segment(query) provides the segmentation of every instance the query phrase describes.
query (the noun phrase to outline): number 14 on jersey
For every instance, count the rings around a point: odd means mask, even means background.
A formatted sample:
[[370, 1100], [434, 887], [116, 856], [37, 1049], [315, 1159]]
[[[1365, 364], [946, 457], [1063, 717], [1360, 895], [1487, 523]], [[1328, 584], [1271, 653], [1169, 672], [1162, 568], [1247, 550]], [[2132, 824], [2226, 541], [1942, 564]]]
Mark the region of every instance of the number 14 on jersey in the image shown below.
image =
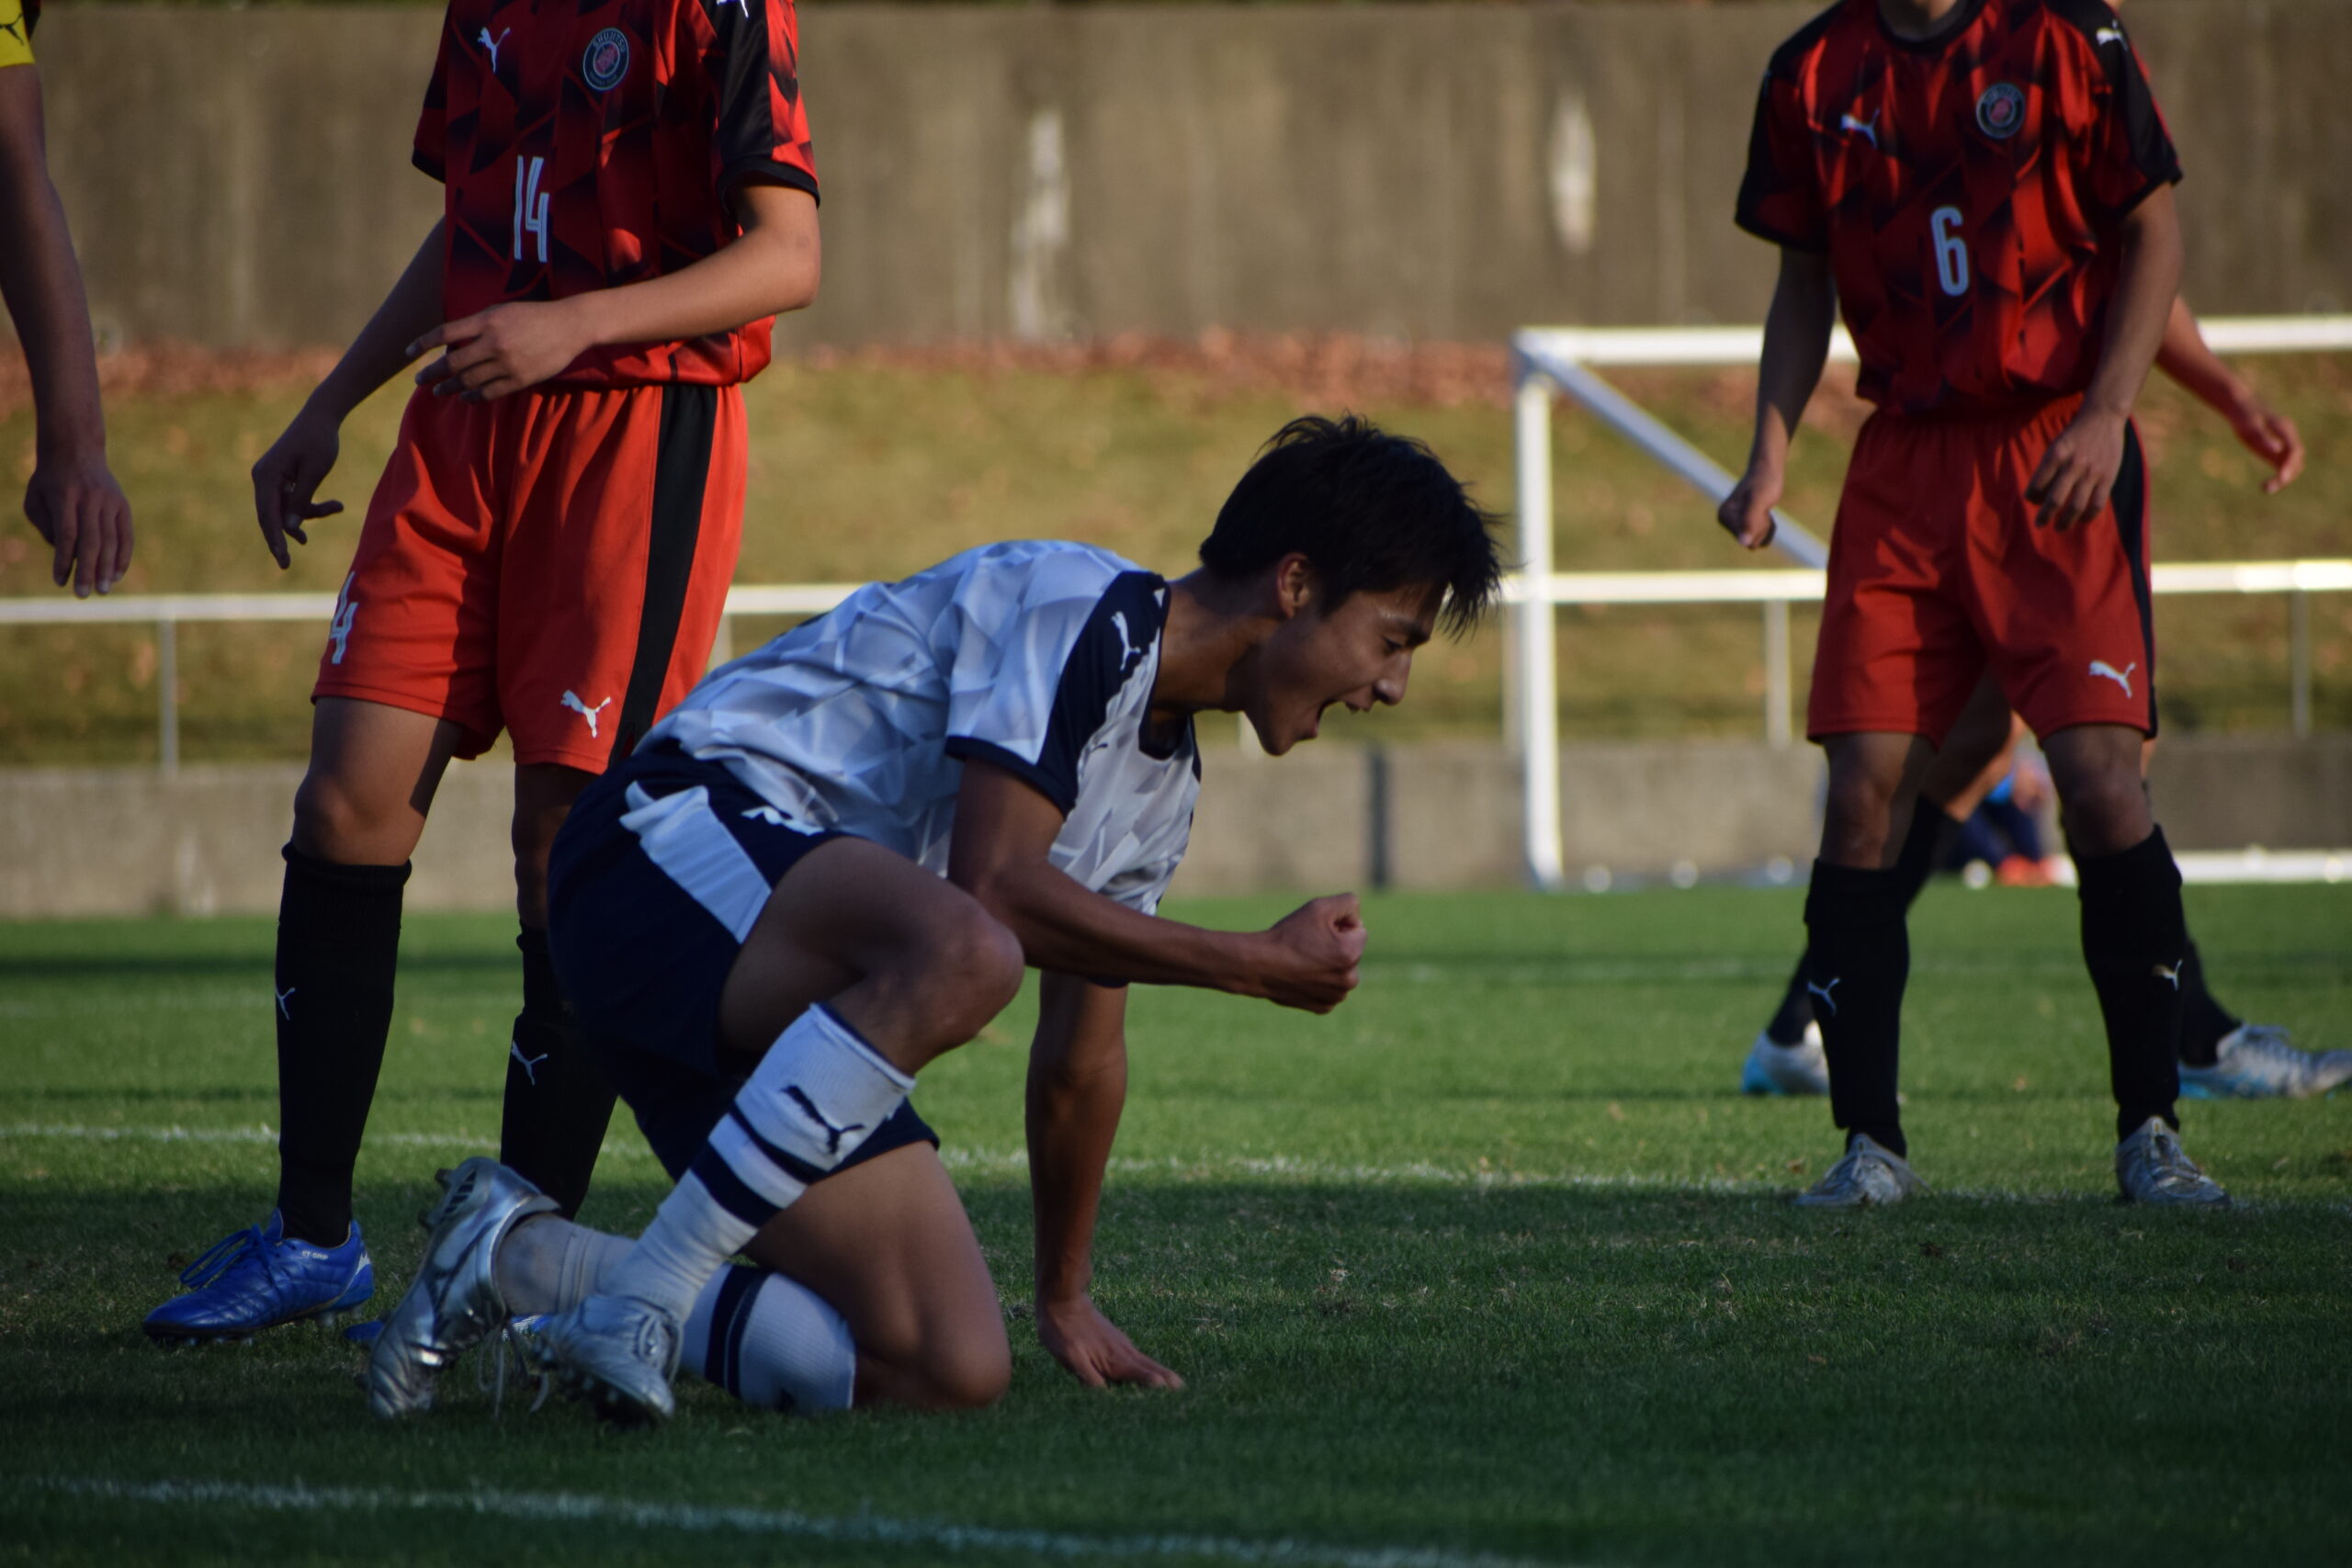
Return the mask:
[[513, 259], [519, 261], [525, 259], [526, 234], [535, 237], [537, 261], [542, 264], [548, 262], [548, 232], [549, 196], [539, 188], [545, 158], [537, 155], [526, 160], [520, 156], [516, 158], [513, 241]]

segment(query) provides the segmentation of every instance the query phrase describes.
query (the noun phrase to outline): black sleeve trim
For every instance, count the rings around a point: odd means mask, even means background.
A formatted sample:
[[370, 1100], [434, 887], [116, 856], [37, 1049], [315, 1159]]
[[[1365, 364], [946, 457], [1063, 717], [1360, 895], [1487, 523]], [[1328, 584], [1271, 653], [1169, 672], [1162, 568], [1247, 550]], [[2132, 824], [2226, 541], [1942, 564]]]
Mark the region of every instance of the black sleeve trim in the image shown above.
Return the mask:
[[739, 185], [747, 182], [773, 183], [804, 191], [821, 204], [821, 195], [817, 179], [806, 170], [765, 156], [739, 158], [722, 168], [718, 185], [721, 195], [730, 195]]
[[446, 169], [440, 162], [430, 158], [422, 149], [413, 148], [411, 155], [412, 165], [436, 182], [446, 183]]
[[944, 747], [946, 753], [961, 761], [979, 761], [1010, 773], [1046, 796], [1065, 818], [1075, 805], [1075, 785], [1066, 788], [1061, 780], [1008, 749], [975, 737], [949, 737]]
[[2160, 188], [2178, 183], [2183, 176], [2177, 164], [2168, 175], [2149, 179], [2142, 187], [2128, 198], [2112, 209], [2109, 215], [2112, 220], [2120, 221], [2134, 211]]

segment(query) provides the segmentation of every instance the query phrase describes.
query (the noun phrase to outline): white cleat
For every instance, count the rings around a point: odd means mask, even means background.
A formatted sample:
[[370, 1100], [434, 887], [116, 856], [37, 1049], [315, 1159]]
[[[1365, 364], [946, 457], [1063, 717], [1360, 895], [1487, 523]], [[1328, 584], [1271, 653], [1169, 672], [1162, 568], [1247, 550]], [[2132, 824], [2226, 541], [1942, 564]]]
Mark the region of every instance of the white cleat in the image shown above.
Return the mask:
[[2216, 1060], [2211, 1066], [2180, 1066], [2179, 1074], [2182, 1094], [2196, 1099], [2264, 1098], [2309, 1098], [2325, 1094], [2352, 1080], [2352, 1050], [2309, 1052], [2292, 1046], [2284, 1029], [2245, 1022], [2219, 1042]]
[[644, 1426], [666, 1421], [675, 1412], [672, 1382], [680, 1357], [682, 1337], [678, 1324], [662, 1309], [634, 1298], [599, 1294], [546, 1320], [529, 1348], [541, 1368], [568, 1396], [589, 1401], [601, 1416], [623, 1425]]
[[535, 1214], [558, 1212], [560, 1206], [518, 1174], [485, 1156], [476, 1156], [440, 1175], [445, 1195], [423, 1219], [430, 1233], [416, 1279], [384, 1322], [371, 1350], [368, 1376], [370, 1410], [388, 1420], [430, 1408], [437, 1377], [456, 1358], [506, 1325], [510, 1314], [493, 1281], [496, 1248], [516, 1223]]
[[1740, 1083], [1741, 1093], [1753, 1096], [1826, 1096], [1830, 1089], [1823, 1036], [1817, 1022], [1808, 1022], [1800, 1043], [1784, 1047], [1772, 1041], [1768, 1032], [1759, 1032], [1744, 1066]]
[[2160, 1205], [2227, 1206], [2232, 1202], [2226, 1191], [2187, 1156], [2177, 1133], [2157, 1117], [2153, 1117], [2116, 1146], [2115, 1164], [2120, 1189], [2125, 1201]]
[[1815, 1185], [1793, 1200], [1798, 1206], [1852, 1208], [1890, 1205], [1927, 1188], [1904, 1159], [1864, 1134], [1854, 1136], [1846, 1153]]

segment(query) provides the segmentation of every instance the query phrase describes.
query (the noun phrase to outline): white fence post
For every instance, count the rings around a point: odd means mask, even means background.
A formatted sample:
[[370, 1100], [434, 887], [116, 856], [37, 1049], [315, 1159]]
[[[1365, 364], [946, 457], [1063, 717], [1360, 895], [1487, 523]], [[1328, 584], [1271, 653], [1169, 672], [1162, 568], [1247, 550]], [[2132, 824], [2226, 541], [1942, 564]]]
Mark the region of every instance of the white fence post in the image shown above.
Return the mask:
[[1765, 693], [1765, 726], [1769, 744], [1777, 750], [1786, 750], [1792, 742], [1789, 604], [1785, 599], [1766, 600], [1763, 609]]
[[1555, 610], [1551, 597], [1553, 507], [1550, 439], [1551, 382], [1523, 358], [1516, 355], [1515, 445], [1519, 554], [1524, 592], [1514, 607], [1516, 679], [1512, 687], [1521, 753], [1523, 840], [1528, 874], [1537, 887], [1551, 891], [1564, 885], [1561, 851]]
[[175, 775], [179, 767], [179, 729], [177, 707], [176, 621], [167, 617], [157, 621], [160, 772], [166, 777]]

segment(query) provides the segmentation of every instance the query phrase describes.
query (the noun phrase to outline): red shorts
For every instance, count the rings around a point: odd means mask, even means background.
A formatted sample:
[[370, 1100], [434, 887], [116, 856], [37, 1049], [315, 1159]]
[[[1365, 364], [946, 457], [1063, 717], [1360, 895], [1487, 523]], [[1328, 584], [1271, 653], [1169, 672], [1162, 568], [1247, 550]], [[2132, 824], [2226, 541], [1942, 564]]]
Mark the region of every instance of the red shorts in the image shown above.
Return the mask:
[[745, 470], [745, 423], [739, 388], [677, 385], [528, 391], [482, 404], [418, 391], [406, 409], [396, 448], [374, 493], [321, 661], [313, 696], [368, 700], [452, 721], [465, 732], [456, 755], [479, 756], [506, 728], [519, 763], [557, 763], [600, 773], [693, 687], [707, 665], [738, 554]]
[[2155, 733], [2153, 619], [2149, 596], [2146, 476], [2136, 432], [2127, 428], [2124, 459], [2106, 511], [2064, 531], [2035, 526], [2025, 491], [2049, 444], [2066, 427], [2081, 400], [2072, 396], [2027, 411], [1976, 417], [1922, 418], [1874, 413], [1860, 434], [1837, 516], [1807, 724], [1812, 739], [1862, 732], [1915, 733], [1939, 746], [1988, 665], [2012, 706], [2041, 737], [2079, 724], [2117, 724]]

